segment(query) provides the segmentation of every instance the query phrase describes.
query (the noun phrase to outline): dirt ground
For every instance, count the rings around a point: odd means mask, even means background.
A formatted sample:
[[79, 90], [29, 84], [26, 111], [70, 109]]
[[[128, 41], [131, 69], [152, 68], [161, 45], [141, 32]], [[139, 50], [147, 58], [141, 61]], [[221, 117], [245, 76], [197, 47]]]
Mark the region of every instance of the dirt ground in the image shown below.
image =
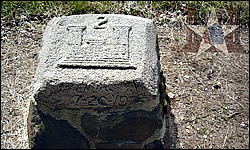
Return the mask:
[[[241, 43], [244, 47], [244, 53], [229, 53], [228, 57], [224, 53], [218, 52], [205, 52], [197, 57], [195, 53], [187, 52], [183, 52], [182, 49], [186, 42], [186, 28], [183, 22], [172, 20], [168, 25], [164, 24], [156, 23], [160, 53], [161, 70], [165, 79], [166, 93], [169, 97], [170, 103], [166, 106], [169, 112], [166, 118], [168, 138], [163, 140], [164, 148], [240, 148], [249, 149], [249, 32], [248, 28], [241, 30]], [[35, 72], [38, 60], [38, 53], [42, 45], [42, 35], [46, 26], [46, 22], [30, 21], [23, 21], [18, 24], [1, 19], [1, 148], [28, 148], [27, 123], [28, 105], [32, 95], [32, 82]]]
[[[170, 144], [166, 145], [166, 148], [184, 148], [193, 149], [200, 148], [204, 149], [211, 148], [215, 149], [222, 148], [220, 149], [228, 148], [245, 149], [249, 148], [249, 59], [248, 30], [241, 30], [241, 43], [244, 47], [245, 53], [230, 53], [227, 57], [224, 53], [218, 52], [205, 52], [198, 56], [194, 53], [188, 52], [183, 52], [182, 49], [186, 42], [184, 37], [186, 28], [176, 25], [171, 28], [173, 33], [164, 27], [158, 27], [159, 41], [161, 64], [161, 69], [165, 78], [166, 92], [169, 96], [170, 102], [167, 120], [169, 126]], [[176, 37], [182, 37], [179, 41], [173, 40]], [[172, 44], [165, 44], [169, 41]], [[172, 41], [169, 37], [173, 36]]]

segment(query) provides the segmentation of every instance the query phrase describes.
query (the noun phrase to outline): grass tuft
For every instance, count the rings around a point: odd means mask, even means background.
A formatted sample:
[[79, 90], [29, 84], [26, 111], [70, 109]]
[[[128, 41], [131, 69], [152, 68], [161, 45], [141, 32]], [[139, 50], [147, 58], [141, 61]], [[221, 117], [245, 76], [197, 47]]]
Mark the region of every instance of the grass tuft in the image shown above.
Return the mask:
[[[210, 7], [213, 6], [214, 7], [221, 22], [226, 23], [231, 22], [230, 17], [235, 14], [239, 13], [240, 19], [241, 24], [248, 24], [249, 16], [249, 1], [1, 1], [1, 17], [18, 20], [22, 15], [30, 19], [34, 18], [36, 16], [40, 16], [40, 18], [50, 18], [56, 16], [66, 16], [70, 15], [95, 13], [99, 14], [104, 13], [112, 13], [133, 15], [138, 16], [145, 17], [151, 19], [156, 16], [152, 16], [150, 12], [154, 11], [158, 11], [162, 14], [166, 13], [166, 11], [170, 12], [174, 12], [180, 10], [182, 11], [184, 16], [188, 12], [194, 13], [192, 17], [197, 23], [204, 24], [207, 22], [207, 16], [209, 12]], [[137, 7], [130, 8], [130, 5], [134, 5]], [[237, 11], [240, 10], [240, 12]]]

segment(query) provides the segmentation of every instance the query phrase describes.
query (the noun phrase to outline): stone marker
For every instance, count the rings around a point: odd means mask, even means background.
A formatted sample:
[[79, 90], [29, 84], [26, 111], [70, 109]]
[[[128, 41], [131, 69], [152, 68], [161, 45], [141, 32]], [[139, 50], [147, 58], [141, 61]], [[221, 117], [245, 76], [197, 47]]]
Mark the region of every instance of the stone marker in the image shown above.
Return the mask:
[[[193, 25], [193, 21], [194, 17], [191, 17], [197, 13], [197, 11], [188, 11], [187, 20], [187, 21], [186, 44], [184, 46], [182, 50], [188, 52], [197, 52], [197, 56], [201, 55], [202, 53], [207, 51], [208, 52], [222, 52], [227, 55], [232, 52], [240, 52], [244, 53], [245, 51], [242, 45], [241, 46], [240, 35], [240, 30], [239, 25], [224, 25], [219, 23], [214, 7], [210, 7], [211, 12], [208, 18], [207, 24], [206, 26], [202, 25]], [[239, 16], [235, 14], [231, 14], [229, 18], [229, 20], [238, 20]]]
[[31, 148], [144, 148], [145, 145], [162, 138], [165, 131], [164, 116], [162, 110], [162, 103], [160, 99], [159, 87], [160, 77], [160, 67], [157, 54], [156, 33], [155, 26], [151, 20], [139, 17], [124, 15], [98, 14], [86, 14], [53, 18], [48, 24], [43, 37], [43, 45], [39, 55], [39, 61], [33, 86], [34, 90], [34, 100], [30, 108], [29, 123], [29, 136]]

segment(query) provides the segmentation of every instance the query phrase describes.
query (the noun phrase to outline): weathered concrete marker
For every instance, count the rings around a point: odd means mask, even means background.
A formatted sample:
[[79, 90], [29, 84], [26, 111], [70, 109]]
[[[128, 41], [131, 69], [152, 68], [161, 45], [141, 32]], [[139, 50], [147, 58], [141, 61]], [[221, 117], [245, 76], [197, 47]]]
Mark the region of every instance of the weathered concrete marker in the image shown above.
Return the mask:
[[[30, 109], [29, 126], [29, 133], [32, 148], [130, 148], [143, 148], [147, 144], [163, 137], [165, 131], [162, 108], [162, 104], [160, 101], [159, 84], [160, 80], [160, 68], [157, 54], [156, 35], [155, 26], [151, 20], [134, 16], [120, 15], [96, 14], [87, 14], [53, 18], [48, 24], [43, 37], [43, 46], [39, 55], [39, 61], [34, 82], [34, 103]], [[34, 114], [38, 111], [38, 115]]]

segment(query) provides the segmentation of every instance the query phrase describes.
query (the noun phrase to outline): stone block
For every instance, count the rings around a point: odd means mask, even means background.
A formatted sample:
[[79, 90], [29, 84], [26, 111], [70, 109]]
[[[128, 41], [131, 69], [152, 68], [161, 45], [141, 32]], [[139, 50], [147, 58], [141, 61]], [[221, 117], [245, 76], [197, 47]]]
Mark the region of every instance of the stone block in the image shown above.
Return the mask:
[[[32, 106], [36, 108], [39, 116], [48, 116], [54, 119], [49, 123], [43, 123], [45, 127], [41, 129], [41, 133], [30, 135], [30, 139], [35, 144], [30, 147], [35, 147], [40, 135], [45, 132], [49, 134], [51, 129], [46, 129], [54, 125], [54, 128], [61, 128], [70, 125], [74, 131], [63, 135], [53, 133], [56, 135], [65, 136], [70, 139], [72, 135], [75, 131], [79, 132], [84, 145], [78, 144], [79, 148], [84, 147], [99, 148], [103, 145], [116, 148], [122, 145], [126, 147], [130, 145], [133, 147], [141, 147], [155, 140], [163, 137], [165, 131], [163, 118], [162, 103], [160, 100], [159, 85], [160, 79], [160, 67], [157, 52], [156, 30], [154, 24], [151, 20], [139, 17], [125, 15], [103, 14], [87, 14], [53, 18], [48, 24], [44, 33], [43, 38], [42, 48], [39, 54], [39, 61], [33, 85], [34, 95], [33, 93], [34, 101]], [[40, 117], [42, 122], [47, 122], [52, 119], [42, 120], [49, 117]], [[29, 116], [34, 118], [35, 117], [34, 113]], [[29, 119], [29, 126], [33, 120]], [[30, 132], [35, 129], [29, 129]]]

